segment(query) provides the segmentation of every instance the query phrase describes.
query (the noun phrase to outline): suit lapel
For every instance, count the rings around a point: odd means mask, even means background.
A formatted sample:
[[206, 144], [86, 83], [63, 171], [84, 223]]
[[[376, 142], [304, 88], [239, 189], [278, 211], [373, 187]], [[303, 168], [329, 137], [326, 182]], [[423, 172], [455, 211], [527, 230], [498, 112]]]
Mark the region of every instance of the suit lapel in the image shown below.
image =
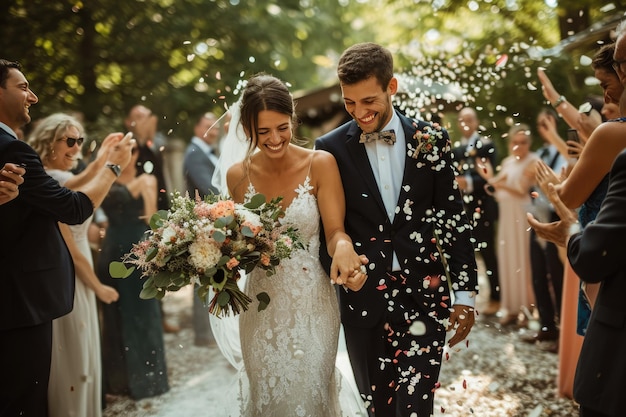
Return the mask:
[[[404, 170], [397, 202], [396, 203], [396, 208], [402, 201], [406, 201], [408, 192], [407, 190], [408, 180], [411, 179], [412, 184], [416, 184], [415, 179], [415, 168], [416, 160], [408, 156], [409, 154], [409, 144], [414, 140], [413, 137], [417, 128], [412, 120], [398, 113], [405, 136], [405, 155], [404, 153], [405, 163]], [[406, 218], [403, 216], [395, 215], [393, 223], [395, 224], [400, 220]], [[409, 192], [410, 188], [408, 188]]]
[[371, 196], [373, 196], [380, 209], [385, 213], [387, 213], [374, 176], [372, 170], [366, 150], [364, 145], [359, 142], [361, 130], [355, 122], [353, 122], [347, 134], [346, 147], [353, 161], [365, 184], [366, 184], [370, 191]]

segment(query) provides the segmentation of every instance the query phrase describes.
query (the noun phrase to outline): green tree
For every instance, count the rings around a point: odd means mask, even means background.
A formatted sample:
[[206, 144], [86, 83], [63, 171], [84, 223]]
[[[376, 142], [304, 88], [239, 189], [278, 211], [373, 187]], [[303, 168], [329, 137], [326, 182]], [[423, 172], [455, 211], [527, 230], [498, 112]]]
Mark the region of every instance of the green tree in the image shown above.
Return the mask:
[[341, 24], [343, 7], [333, 0], [299, 1], [227, 0], [102, 0], [98, 2], [81, 1], [13, 0], [0, 5], [0, 35], [3, 40], [3, 58], [21, 61], [34, 90], [40, 98], [40, 104], [33, 109], [34, 118], [56, 111], [75, 110], [84, 113], [88, 127], [97, 132], [121, 129], [123, 116], [132, 105], [142, 102], [162, 117], [159, 128], [173, 135], [188, 137], [190, 120], [208, 110], [222, 112], [226, 106], [234, 101], [239, 82], [257, 72], [266, 71], [281, 77], [298, 89], [308, 89], [322, 82], [317, 64], [347, 38], [347, 25]]

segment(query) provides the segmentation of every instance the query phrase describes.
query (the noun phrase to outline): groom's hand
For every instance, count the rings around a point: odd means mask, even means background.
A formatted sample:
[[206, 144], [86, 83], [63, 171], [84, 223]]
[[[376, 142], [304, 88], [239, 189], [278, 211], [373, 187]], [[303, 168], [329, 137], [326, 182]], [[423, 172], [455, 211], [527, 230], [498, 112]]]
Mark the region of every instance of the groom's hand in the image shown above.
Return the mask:
[[455, 334], [450, 339], [448, 343], [450, 347], [452, 347], [466, 338], [474, 324], [475, 320], [475, 308], [464, 305], [454, 305], [450, 314], [449, 320], [449, 324], [446, 330], [448, 331], [452, 330], [456, 330]]
[[341, 285], [345, 288], [355, 291], [360, 290], [364, 284], [367, 278], [367, 272], [365, 266], [369, 261], [365, 255], [359, 255], [358, 259], [360, 263], [358, 266], [354, 264], [348, 263], [341, 265], [337, 258], [333, 258], [330, 271], [330, 277], [332, 282], [338, 285]]

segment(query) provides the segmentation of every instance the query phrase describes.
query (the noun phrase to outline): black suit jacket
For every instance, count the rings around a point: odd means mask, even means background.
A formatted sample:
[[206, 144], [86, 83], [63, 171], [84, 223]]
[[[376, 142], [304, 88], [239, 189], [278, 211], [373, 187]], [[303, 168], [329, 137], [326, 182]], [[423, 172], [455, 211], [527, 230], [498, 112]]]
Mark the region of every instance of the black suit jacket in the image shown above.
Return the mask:
[[203, 197], [208, 194], [213, 193], [218, 194], [217, 188], [212, 185], [212, 178], [215, 170], [215, 166], [211, 160], [203, 150], [197, 144], [191, 143], [187, 147], [184, 159], [184, 174], [187, 191], [192, 199], [195, 195], [195, 190], [198, 190], [200, 196]]
[[456, 168], [460, 175], [470, 175], [473, 183], [473, 192], [464, 195], [464, 199], [467, 209], [468, 215], [474, 216], [477, 208], [480, 208], [480, 218], [483, 222], [486, 221], [493, 225], [494, 221], [498, 219], [498, 208], [497, 203], [493, 196], [488, 195], [484, 188], [486, 181], [479, 173], [475, 162], [477, 158], [484, 158], [489, 161], [495, 169], [496, 163], [496, 150], [492, 141], [479, 136], [476, 141], [474, 149], [468, 154], [466, 145], [458, 146], [453, 149], [453, 161]]
[[586, 282], [601, 284], [584, 340], [577, 367], [574, 385], [574, 398], [582, 405], [610, 416], [624, 416], [624, 389], [626, 382], [626, 238], [626, 151], [623, 151], [616, 159], [611, 170], [608, 192], [595, 221], [586, 226], [583, 232], [572, 236], [568, 244], [568, 258], [577, 275]]
[[71, 257], [57, 225], [58, 221], [69, 224], [80, 224], [93, 213], [93, 205], [86, 195], [60, 186], [58, 182], [46, 174], [37, 153], [27, 144], [16, 139], [0, 127], [0, 167], [9, 162], [26, 164], [26, 172], [17, 199], [0, 206], [0, 287], [0, 330], [12, 329], [40, 324], [68, 313], [73, 308], [74, 284], [74, 267]]
[[[359, 143], [361, 130], [353, 120], [317, 139], [315, 149], [326, 150], [335, 156], [340, 171], [346, 199], [346, 231], [353, 240], [357, 252], [368, 256], [368, 279], [360, 292], [340, 291], [342, 320], [352, 326], [373, 327], [387, 310], [384, 287], [392, 268], [392, 253], [397, 254], [407, 286], [411, 288], [413, 297], [440, 320], [449, 316], [449, 287], [446, 282], [431, 288], [425, 288], [425, 277], [444, 274], [444, 268], [432, 239], [435, 225], [442, 230], [442, 245], [448, 256], [452, 289], [472, 291], [477, 290], [476, 266], [469, 223], [465, 215], [459, 190], [456, 185], [450, 154], [450, 143], [446, 130], [436, 145], [438, 152], [418, 153], [417, 158], [409, 157], [410, 146], [415, 144], [413, 137], [417, 129], [422, 129], [427, 123], [413, 121], [398, 113], [404, 130], [407, 144], [405, 165], [401, 189], [393, 224], [389, 221], [364, 145]], [[322, 234], [322, 244], [320, 256], [325, 267], [329, 270], [330, 262]]]

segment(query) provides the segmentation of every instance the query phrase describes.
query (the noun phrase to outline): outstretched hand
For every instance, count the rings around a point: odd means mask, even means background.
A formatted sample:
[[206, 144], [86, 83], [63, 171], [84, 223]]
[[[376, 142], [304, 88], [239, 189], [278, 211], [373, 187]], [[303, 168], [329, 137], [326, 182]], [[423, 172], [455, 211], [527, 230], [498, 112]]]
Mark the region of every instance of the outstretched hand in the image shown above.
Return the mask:
[[450, 339], [448, 343], [451, 348], [465, 339], [469, 334], [475, 322], [475, 309], [472, 307], [464, 305], [453, 305], [452, 308], [449, 319], [449, 324], [446, 330], [447, 331], [455, 330], [455, 334]]
[[560, 180], [555, 173], [544, 161], [538, 160], [535, 165], [535, 179], [540, 188], [544, 195], [548, 196], [549, 192], [548, 185], [551, 184], [559, 184]]
[[550, 223], [544, 223], [540, 222], [531, 214], [527, 212], [527, 220], [529, 224], [535, 231], [539, 237], [554, 243], [559, 246], [566, 247], [570, 236], [570, 229], [573, 224], [577, 222], [577, 217], [575, 211], [570, 209], [562, 202], [554, 185], [552, 183], [548, 184], [546, 196], [552, 203], [556, 213], [561, 220]]

